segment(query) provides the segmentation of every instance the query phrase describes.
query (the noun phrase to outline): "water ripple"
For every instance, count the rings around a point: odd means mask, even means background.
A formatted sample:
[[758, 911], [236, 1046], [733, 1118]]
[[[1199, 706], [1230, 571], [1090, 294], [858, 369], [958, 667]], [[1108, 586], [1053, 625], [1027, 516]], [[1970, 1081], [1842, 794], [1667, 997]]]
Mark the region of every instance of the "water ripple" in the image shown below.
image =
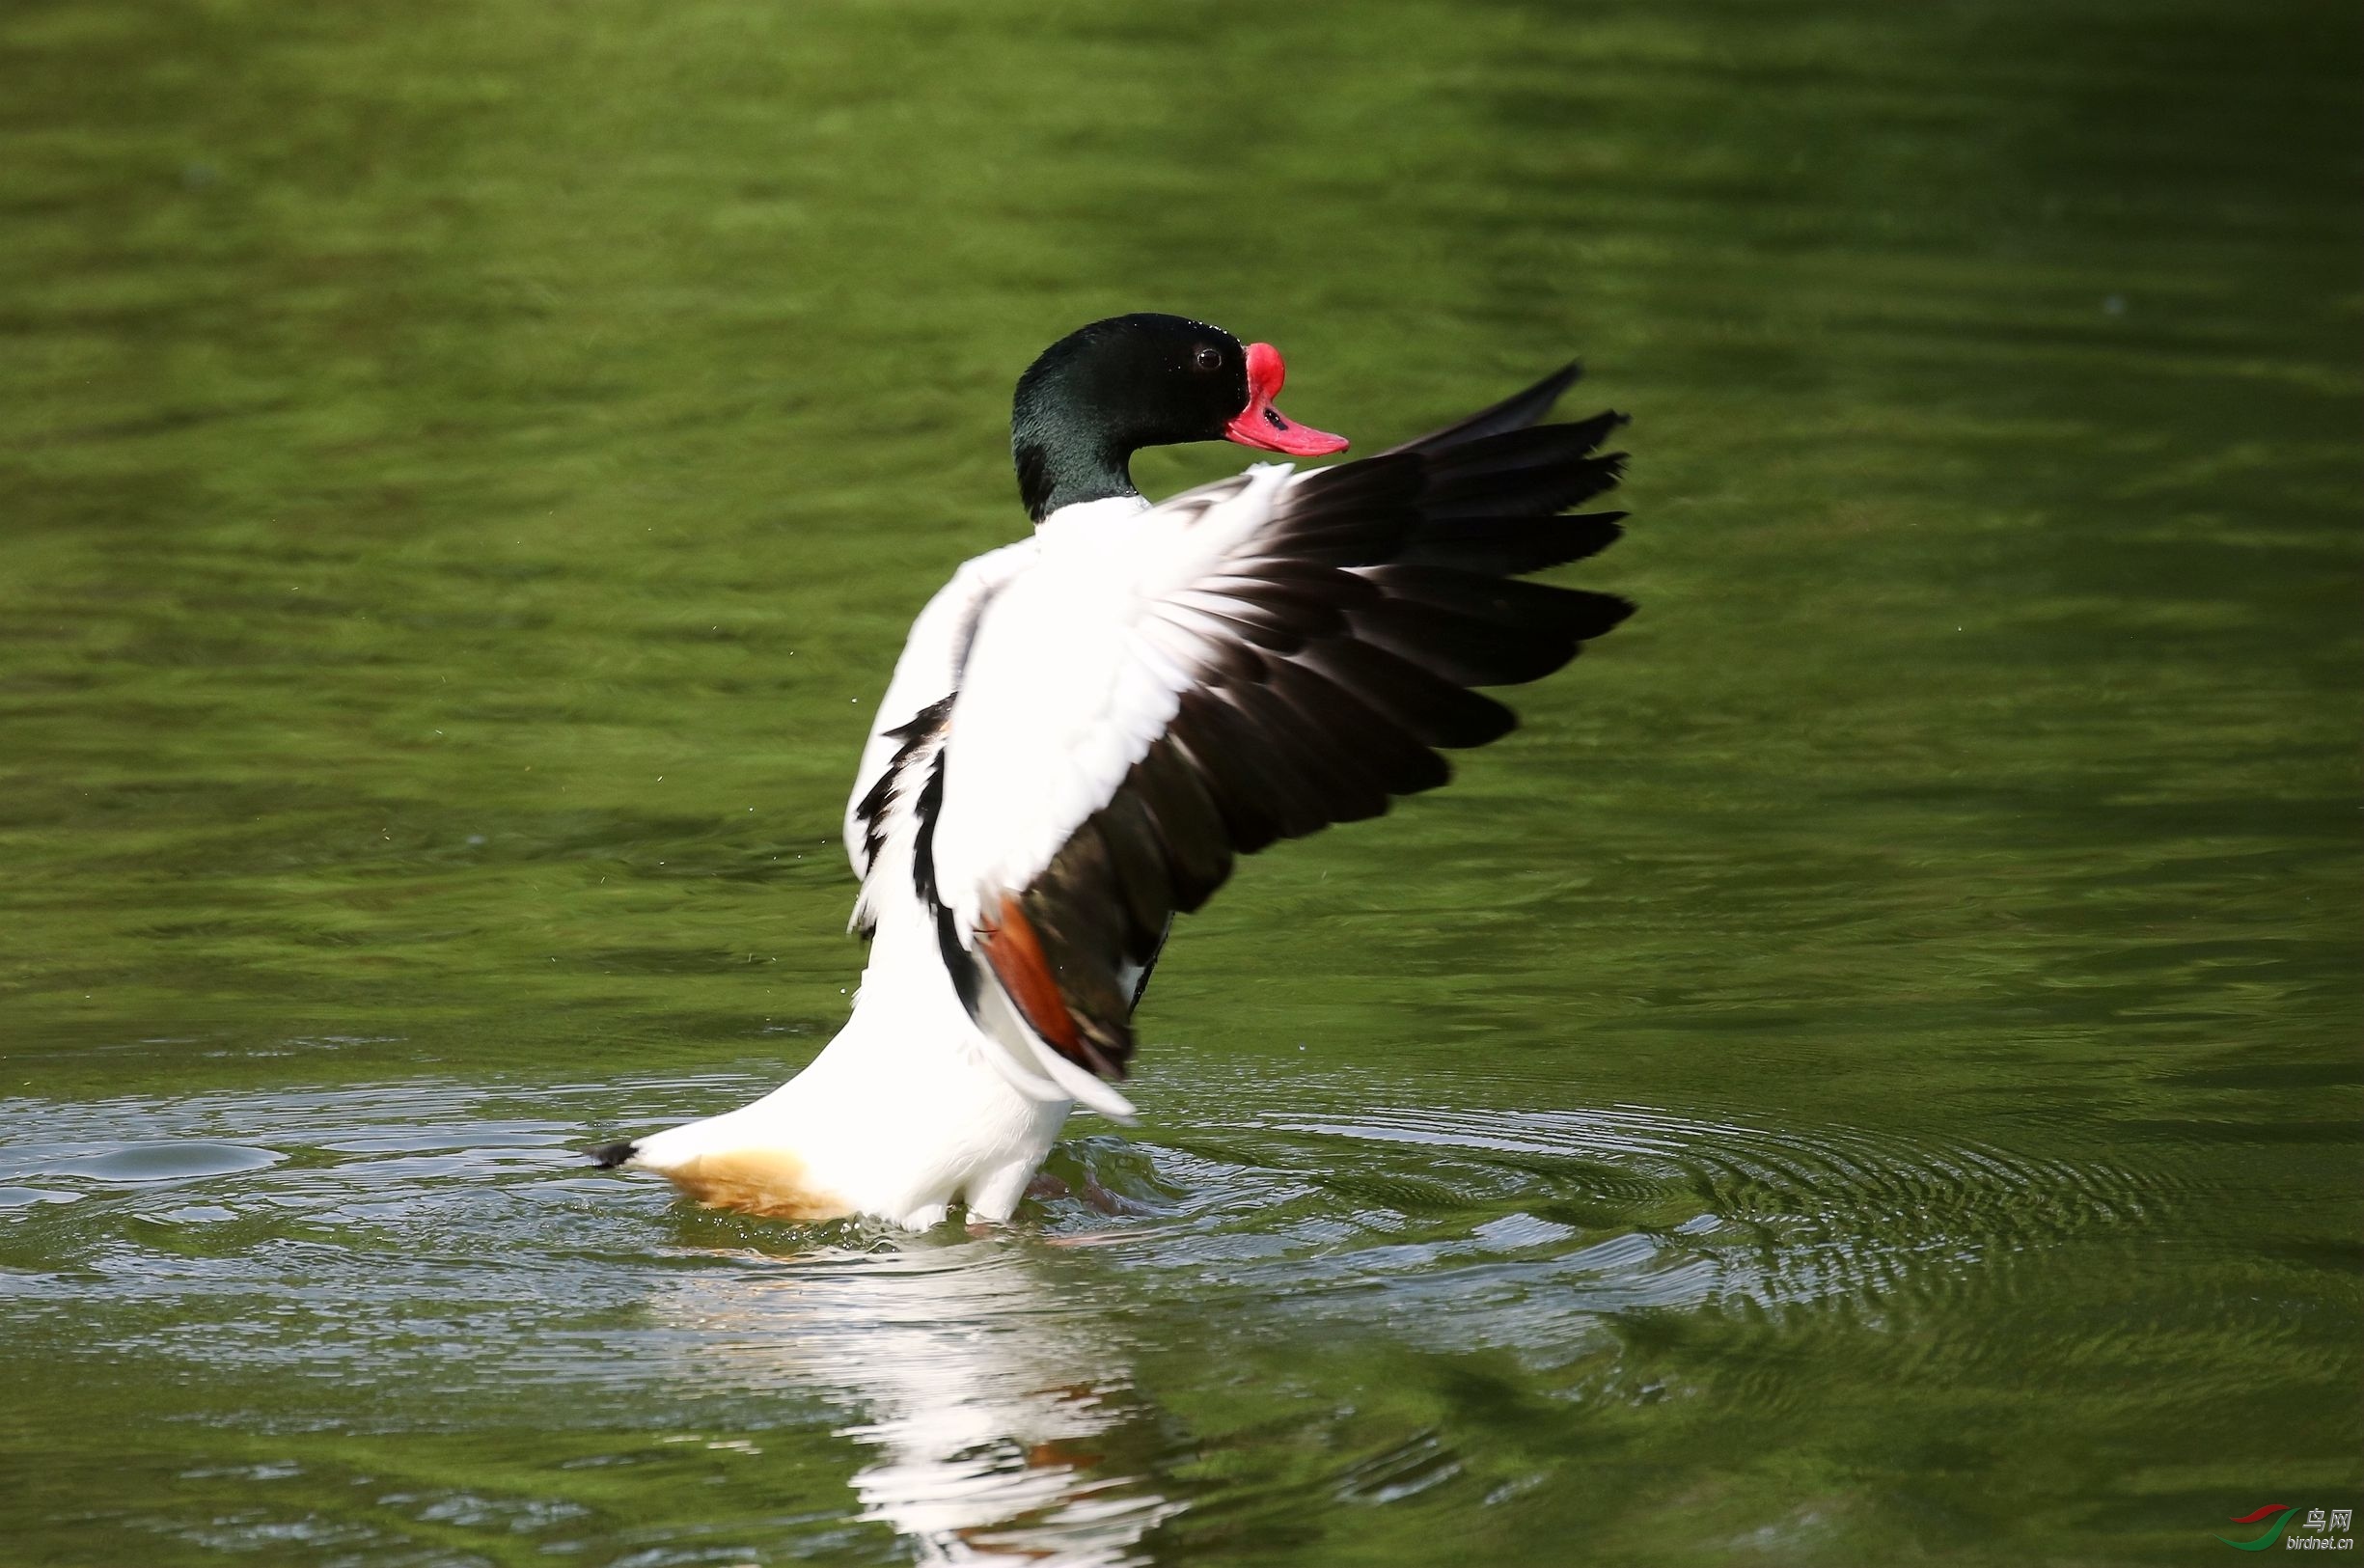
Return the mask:
[[1153, 1148], [1156, 1183], [1095, 1165], [1126, 1144], [1086, 1138], [1068, 1145], [1083, 1173], [1169, 1223], [1123, 1255], [1152, 1269], [1187, 1269], [1225, 1287], [1353, 1316], [1421, 1325], [1413, 1336], [1432, 1342], [1565, 1350], [1584, 1337], [1584, 1323], [1634, 1309], [1746, 1303], [1766, 1309], [1849, 1297], [1901, 1311], [1987, 1279], [2016, 1256], [2092, 1230], [2150, 1224], [2166, 1198], [2165, 1182], [2106, 1164], [2033, 1158], [1987, 1144], [1931, 1142], [1846, 1129], [1773, 1130], [1638, 1108], [1554, 1112], [1393, 1107], [1348, 1115], [1281, 1115]]
[[[2158, 1219], [2163, 1185], [2116, 1167], [1842, 1129], [1771, 1129], [1645, 1108], [1485, 1111], [1410, 1105], [1207, 1120], [1126, 1139], [1080, 1132], [1052, 1160], [1076, 1196], [1030, 1208], [1013, 1230], [913, 1237], [856, 1224], [806, 1228], [693, 1209], [657, 1182], [588, 1170], [576, 1150], [597, 1131], [707, 1110], [765, 1087], [739, 1075], [686, 1082], [509, 1087], [416, 1080], [321, 1090], [88, 1102], [0, 1102], [0, 1125], [41, 1127], [44, 1140], [0, 1145], [0, 1300], [22, 1328], [51, 1319], [82, 1352], [308, 1378], [391, 1421], [447, 1425], [508, 1400], [520, 1380], [629, 1409], [653, 1400], [694, 1436], [706, 1413], [747, 1445], [777, 1426], [830, 1429], [869, 1455], [851, 1480], [860, 1513], [907, 1536], [1082, 1564], [1135, 1562], [1146, 1533], [1190, 1504], [1113, 1454], [1157, 1452], [1165, 1418], [1138, 1390], [1133, 1322], [1188, 1320], [1211, 1356], [1281, 1329], [1432, 1349], [1507, 1348], [1545, 1365], [1609, 1352], [1631, 1313], [1706, 1307], [1795, 1314], [1832, 1304], [1904, 1316], [2027, 1253], [2092, 1230], [2139, 1228]], [[1340, 1463], [1328, 1484], [1341, 1501], [1388, 1504], [1454, 1481], [1465, 1463], [1437, 1433], [1417, 1432]], [[450, 1488], [417, 1494], [419, 1519], [480, 1507]]]

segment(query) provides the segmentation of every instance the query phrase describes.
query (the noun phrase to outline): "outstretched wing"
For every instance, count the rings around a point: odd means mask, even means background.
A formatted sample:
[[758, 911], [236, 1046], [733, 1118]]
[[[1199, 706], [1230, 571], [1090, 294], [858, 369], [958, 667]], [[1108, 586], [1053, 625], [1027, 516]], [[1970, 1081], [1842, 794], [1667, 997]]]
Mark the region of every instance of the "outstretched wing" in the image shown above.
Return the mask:
[[1306, 474], [1263, 466], [1125, 519], [1044, 528], [1037, 559], [1003, 584], [979, 616], [955, 693], [916, 794], [915, 887], [937, 911], [940, 947], [966, 1002], [988, 1026], [1021, 1019], [1047, 1074], [1071, 1089], [1084, 1075], [1121, 1080], [1133, 1051], [1130, 1009], [1173, 913], [1194, 911], [1226, 879], [1236, 855], [1386, 811], [1391, 798], [1443, 784], [1450, 772], [1439, 750], [1484, 745], [1516, 726], [1510, 709], [1471, 688], [1530, 681], [1559, 668], [1633, 608], [1614, 596], [1524, 582], [1523, 574], [1594, 554], [1618, 537], [1620, 513], [1559, 515], [1615, 485], [1623, 454], [1595, 454], [1623, 415], [1533, 426], [1576, 373], [1574, 366], [1492, 410], [1387, 454]]
[[915, 762], [914, 737], [934, 727], [946, 711], [985, 605], [1008, 580], [1033, 564], [1039, 545], [1030, 537], [969, 560], [929, 601], [913, 623], [867, 738], [844, 816], [843, 836], [852, 868], [866, 890], [854, 910], [853, 928], [867, 935], [875, 921], [866, 886], [888, 835], [897, 777]]

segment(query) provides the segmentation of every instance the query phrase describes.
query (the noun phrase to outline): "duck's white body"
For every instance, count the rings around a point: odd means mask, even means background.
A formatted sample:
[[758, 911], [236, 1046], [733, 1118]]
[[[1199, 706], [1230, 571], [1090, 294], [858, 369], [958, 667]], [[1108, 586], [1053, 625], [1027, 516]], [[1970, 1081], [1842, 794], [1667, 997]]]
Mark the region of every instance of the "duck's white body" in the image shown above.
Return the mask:
[[[1072, 1096], [1025, 1091], [1012, 1083], [1008, 1045], [986, 1034], [960, 1002], [939, 952], [933, 917], [911, 892], [912, 817], [901, 812], [872, 855], [859, 809], [899, 749], [894, 731], [952, 691], [982, 603], [1040, 559], [1039, 535], [972, 560], [934, 596], [914, 623], [866, 745], [844, 820], [848, 853], [864, 882], [855, 921], [875, 921], [869, 956], [849, 1021], [811, 1065], [774, 1092], [741, 1109], [639, 1140], [627, 1164], [662, 1172], [701, 1201], [784, 1218], [820, 1219], [866, 1213], [918, 1230], [942, 1222], [954, 1201], [978, 1220], [1003, 1221], [1012, 1212], [1073, 1109]], [[1137, 499], [1064, 509], [1102, 517], [1136, 514], [1147, 504]], [[1054, 514], [1064, 537], [1078, 519]]]
[[1014, 1087], [989, 1059], [1001, 1048], [972, 1024], [938, 959], [933, 931], [916, 904], [881, 915], [853, 1016], [817, 1059], [778, 1090], [743, 1108], [642, 1139], [628, 1164], [659, 1171], [702, 1202], [781, 1218], [813, 1220], [866, 1213], [917, 1229], [935, 1225], [957, 1201], [976, 1219], [1004, 1220], [1019, 1201], [1071, 1111], [1072, 1100], [1035, 1098]]
[[[850, 1021], [813, 1062], [772, 1095], [730, 1113], [593, 1152], [600, 1161], [658, 1171], [703, 1202], [798, 1220], [864, 1214], [922, 1228], [960, 1203], [975, 1220], [1007, 1219], [1076, 1105], [1130, 1119], [1133, 1108], [1115, 1088], [1134, 1049], [1130, 1019], [1175, 914], [1192, 912], [1228, 876], [1235, 855], [1388, 810], [1391, 797], [1433, 787], [1450, 775], [1435, 748], [1481, 746], [1515, 726], [1509, 710], [1467, 688], [1536, 679], [1631, 610], [1621, 599], [1518, 582], [1520, 574], [1593, 552], [1616, 536], [1614, 518], [1554, 515], [1616, 481], [1618, 458], [1590, 455], [1620, 416], [1537, 426], [1574, 368], [1471, 420], [1372, 459], [1304, 473], [1265, 464], [1150, 508], [1120, 476], [1053, 442], [1050, 457], [1029, 446], [1058, 355], [1178, 344], [1193, 353], [1145, 377], [1159, 397], [1218, 391], [1226, 361], [1195, 322], [1141, 316], [1101, 324], [1057, 345], [1020, 386], [1017, 463], [1037, 534], [967, 563], [915, 621], [863, 754], [844, 824], [848, 853], [862, 885], [852, 923], [874, 943]], [[1260, 344], [1247, 350], [1246, 404], [1219, 402], [1232, 440], [1306, 454], [1335, 451], [1344, 442], [1290, 425], [1269, 406], [1281, 378], [1278, 355]], [[1049, 502], [1082, 473], [1076, 500]]]

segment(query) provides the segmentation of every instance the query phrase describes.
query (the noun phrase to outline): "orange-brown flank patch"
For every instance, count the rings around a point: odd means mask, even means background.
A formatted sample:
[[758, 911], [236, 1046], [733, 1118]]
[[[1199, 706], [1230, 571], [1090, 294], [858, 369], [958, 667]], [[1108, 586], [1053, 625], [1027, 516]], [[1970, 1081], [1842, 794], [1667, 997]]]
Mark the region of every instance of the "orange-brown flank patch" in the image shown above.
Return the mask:
[[1038, 937], [1015, 895], [1003, 894], [998, 923], [977, 926], [978, 949], [984, 954], [1003, 987], [1034, 1032], [1070, 1059], [1088, 1066], [1081, 1053], [1079, 1030], [1066, 1005]]
[[700, 1204], [777, 1219], [813, 1221], [840, 1218], [854, 1213], [853, 1207], [835, 1195], [808, 1186], [804, 1162], [784, 1152], [744, 1151], [703, 1155], [662, 1173]]

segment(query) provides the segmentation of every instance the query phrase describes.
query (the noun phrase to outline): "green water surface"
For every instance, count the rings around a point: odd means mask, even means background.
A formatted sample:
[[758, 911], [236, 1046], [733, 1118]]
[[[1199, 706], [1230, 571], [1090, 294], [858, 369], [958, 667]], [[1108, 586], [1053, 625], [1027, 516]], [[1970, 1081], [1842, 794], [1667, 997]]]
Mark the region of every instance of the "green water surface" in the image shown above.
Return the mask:
[[[433, 0], [304, 7], [247, 0], [10, 0], [0, 17], [0, 1563], [393, 1565], [858, 1563], [2089, 1564], [2221, 1561], [2257, 1506], [2353, 1507], [2364, 1485], [2359, 739], [2359, 14], [2350, 3], [2059, 0], [954, 4], [947, 0]], [[1515, 697], [1527, 722], [1441, 793], [1258, 859], [1176, 937], [1144, 1009], [1137, 1130], [1078, 1118], [1052, 1168], [1124, 1203], [1035, 1202], [1010, 1231], [905, 1238], [706, 1215], [570, 1151], [760, 1093], [827, 1040], [860, 968], [838, 823], [857, 749], [909, 617], [960, 560], [1021, 533], [1003, 429], [1016, 371], [1074, 324], [1130, 308], [1183, 311], [1282, 346], [1294, 414], [1376, 450], [1584, 355], [1573, 411], [1630, 410], [1632, 536], [1559, 579], [1632, 595], [1642, 611], [1566, 674]], [[1153, 493], [1235, 468], [1235, 448], [1144, 456]]]

